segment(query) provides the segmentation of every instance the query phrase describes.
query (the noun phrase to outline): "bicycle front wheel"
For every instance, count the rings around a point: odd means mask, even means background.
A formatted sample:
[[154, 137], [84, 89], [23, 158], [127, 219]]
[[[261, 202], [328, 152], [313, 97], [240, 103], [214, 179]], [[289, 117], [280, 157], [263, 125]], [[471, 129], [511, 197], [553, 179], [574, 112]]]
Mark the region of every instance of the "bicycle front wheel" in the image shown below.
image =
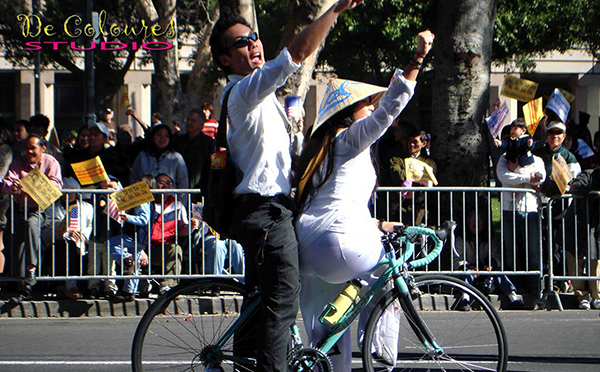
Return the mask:
[[[505, 332], [497, 312], [486, 298], [477, 289], [461, 280], [446, 276], [435, 275], [416, 277], [413, 298], [403, 299], [396, 289], [389, 291], [375, 308], [367, 324], [362, 350], [363, 354], [363, 364], [366, 371], [377, 371], [390, 370], [391, 366], [397, 371], [506, 371], [508, 354], [508, 348]], [[427, 332], [431, 333], [436, 344], [430, 345], [423, 335]]]
[[[231, 359], [233, 352], [233, 335], [226, 336], [224, 346], [216, 347], [215, 343], [227, 332], [232, 324], [239, 318], [245, 287], [240, 283], [231, 279], [203, 278], [190, 284], [183, 284], [174, 288], [156, 300], [144, 314], [136, 330], [132, 347], [132, 366], [134, 372], [165, 371], [204, 371], [211, 360], [225, 371], [233, 371], [233, 363]], [[251, 366], [237, 365], [238, 369], [243, 370]]]

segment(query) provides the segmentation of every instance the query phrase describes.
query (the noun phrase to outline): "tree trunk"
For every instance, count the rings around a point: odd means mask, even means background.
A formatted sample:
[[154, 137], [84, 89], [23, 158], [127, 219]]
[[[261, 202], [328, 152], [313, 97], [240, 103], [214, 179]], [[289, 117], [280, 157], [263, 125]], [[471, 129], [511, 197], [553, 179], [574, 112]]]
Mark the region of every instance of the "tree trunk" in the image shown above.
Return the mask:
[[[292, 0], [290, 7], [290, 12], [280, 44], [280, 50], [289, 45], [293, 38], [331, 7], [335, 0]], [[317, 50], [302, 63], [302, 67], [289, 78], [284, 86], [279, 89], [277, 93], [279, 97], [284, 97], [288, 95], [296, 95], [300, 96], [304, 99], [308, 90], [309, 84], [318, 59], [318, 56], [324, 45], [324, 41]]]
[[189, 111], [194, 108], [199, 108], [205, 102], [214, 102], [217, 98], [220, 86], [217, 81], [219, 75], [216, 65], [212, 63], [212, 59], [209, 41], [212, 30], [219, 16], [219, 7], [215, 5], [212, 9], [208, 10], [208, 21], [204, 26], [197, 34], [197, 49], [194, 64], [186, 85], [186, 94], [185, 107], [181, 113], [183, 117], [178, 120], [183, 120]]
[[432, 151], [438, 166], [438, 180], [442, 186], [487, 186], [489, 165], [487, 131], [483, 118], [488, 106], [493, 27], [497, 4], [497, 0], [458, 0], [456, 1], [438, 1], [436, 31], [434, 69], [434, 88], [432, 104], [432, 133], [436, 134], [437, 138], [432, 145]]

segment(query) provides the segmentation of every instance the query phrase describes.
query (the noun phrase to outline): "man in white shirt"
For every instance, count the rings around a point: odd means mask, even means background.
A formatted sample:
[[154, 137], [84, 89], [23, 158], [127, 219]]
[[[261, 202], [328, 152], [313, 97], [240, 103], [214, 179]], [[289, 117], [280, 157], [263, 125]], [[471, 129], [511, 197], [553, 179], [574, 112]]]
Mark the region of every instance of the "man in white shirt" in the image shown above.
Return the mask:
[[286, 371], [286, 349], [290, 335], [289, 327], [295, 319], [298, 310], [299, 276], [297, 243], [293, 227], [291, 205], [289, 197], [291, 190], [291, 162], [289, 124], [283, 107], [276, 98], [275, 90], [284, 84], [287, 78], [299, 68], [299, 64], [314, 52], [322, 42], [341, 12], [361, 4], [364, 0], [340, 0], [293, 39], [289, 46], [283, 49], [276, 59], [265, 63], [263, 47], [257, 33], [242, 19], [223, 14], [213, 29], [210, 41], [213, 59], [228, 75], [229, 83], [224, 89], [224, 95], [231, 90], [227, 107], [229, 129], [227, 137], [231, 158], [243, 176], [235, 191], [237, 206], [234, 213], [233, 224], [244, 249], [246, 264], [246, 284], [251, 288], [257, 286], [263, 299], [256, 319], [246, 322], [251, 328], [259, 324], [258, 332], [247, 329], [239, 330], [244, 336], [236, 337], [234, 348], [237, 355], [256, 355], [259, 371]]

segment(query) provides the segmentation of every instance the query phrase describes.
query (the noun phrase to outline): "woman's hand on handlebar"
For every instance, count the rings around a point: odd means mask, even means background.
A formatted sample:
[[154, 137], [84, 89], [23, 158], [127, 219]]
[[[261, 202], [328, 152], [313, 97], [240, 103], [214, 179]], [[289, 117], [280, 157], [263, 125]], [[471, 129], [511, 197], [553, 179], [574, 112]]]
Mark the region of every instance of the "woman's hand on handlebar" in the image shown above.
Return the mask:
[[394, 232], [396, 226], [403, 226], [403, 224], [399, 222], [388, 221], [384, 221], [376, 220], [376, 223], [379, 229], [383, 232]]

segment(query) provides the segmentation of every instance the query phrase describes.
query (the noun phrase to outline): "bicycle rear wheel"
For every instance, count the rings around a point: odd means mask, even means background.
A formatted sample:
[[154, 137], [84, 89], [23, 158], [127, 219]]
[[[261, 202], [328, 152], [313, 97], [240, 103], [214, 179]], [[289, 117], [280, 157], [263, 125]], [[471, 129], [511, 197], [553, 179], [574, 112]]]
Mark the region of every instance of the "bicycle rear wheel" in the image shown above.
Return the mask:
[[[242, 284], [232, 279], [212, 278], [203, 278], [190, 284], [183, 284], [174, 288], [159, 298], [148, 308], [137, 327], [132, 346], [132, 366], [134, 372], [165, 371], [205, 371], [207, 360], [218, 360], [224, 371], [233, 371], [233, 364], [230, 358], [233, 353], [233, 336], [229, 337], [226, 343], [219, 349], [212, 346], [220, 338], [239, 317], [243, 295], [247, 292]], [[238, 365], [238, 369], [244, 370], [246, 367]]]
[[[508, 352], [506, 335], [498, 314], [489, 301], [476, 289], [463, 281], [451, 277], [434, 275], [416, 277], [415, 284], [420, 293], [412, 302], [417, 314], [422, 318], [424, 326], [429, 330], [442, 350], [437, 352], [424, 346], [419, 337], [420, 332], [414, 330], [416, 322], [410, 303], [400, 304], [403, 300], [395, 288], [387, 293], [375, 308], [367, 324], [362, 350], [363, 354], [363, 364], [366, 371], [376, 371], [389, 370], [389, 365], [394, 365], [394, 371], [506, 371]], [[399, 324], [394, 319], [401, 320]]]

